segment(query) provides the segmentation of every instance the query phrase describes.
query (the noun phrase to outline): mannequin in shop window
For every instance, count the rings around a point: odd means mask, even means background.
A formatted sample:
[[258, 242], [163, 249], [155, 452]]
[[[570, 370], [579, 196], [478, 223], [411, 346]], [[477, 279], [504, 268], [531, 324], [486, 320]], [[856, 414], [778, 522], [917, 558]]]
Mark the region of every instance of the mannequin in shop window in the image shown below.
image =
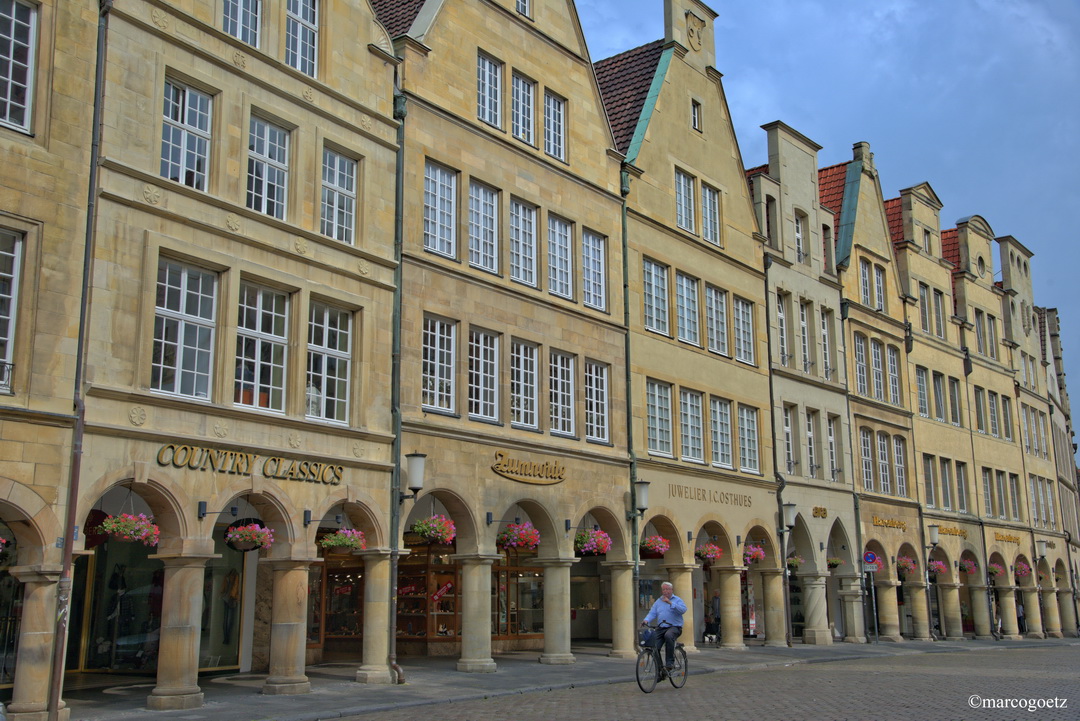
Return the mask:
[[240, 591], [240, 574], [234, 569], [230, 569], [225, 575], [222, 581], [221, 592], [223, 603], [223, 643], [227, 644], [231, 643], [231, 633], [235, 622]]

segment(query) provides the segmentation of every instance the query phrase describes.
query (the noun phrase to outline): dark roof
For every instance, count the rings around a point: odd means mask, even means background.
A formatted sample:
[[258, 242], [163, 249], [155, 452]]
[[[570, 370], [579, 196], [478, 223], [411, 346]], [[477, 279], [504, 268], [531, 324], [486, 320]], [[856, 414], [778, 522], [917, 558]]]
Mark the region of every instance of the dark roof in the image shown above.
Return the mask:
[[957, 272], [960, 268], [960, 256], [958, 230], [954, 228], [953, 229], [945, 230], [941, 232], [942, 248], [942, 252], [944, 259], [952, 262]]
[[749, 178], [756, 174], [768, 172], [768, 164], [764, 164], [756, 167], [750, 168], [745, 170], [746, 177]]
[[1047, 332], [1047, 323], [1046, 310], [1045, 308], [1035, 307], [1035, 311], [1039, 322], [1039, 333], [1041, 352], [1042, 361], [1048, 361], [1046, 344]]
[[406, 34], [426, 0], [370, 0], [377, 19], [387, 30], [392, 38]]
[[819, 196], [820, 204], [826, 209], [834, 213], [834, 233], [838, 234], [844, 194], [848, 162], [838, 164], [819, 169]]
[[629, 148], [650, 88], [664, 45], [663, 39], [653, 42], [596, 62], [594, 68], [615, 141], [617, 150], [625, 154]]
[[894, 244], [900, 245], [904, 242], [902, 207], [902, 199], [899, 197], [884, 201], [886, 217], [891, 238]]

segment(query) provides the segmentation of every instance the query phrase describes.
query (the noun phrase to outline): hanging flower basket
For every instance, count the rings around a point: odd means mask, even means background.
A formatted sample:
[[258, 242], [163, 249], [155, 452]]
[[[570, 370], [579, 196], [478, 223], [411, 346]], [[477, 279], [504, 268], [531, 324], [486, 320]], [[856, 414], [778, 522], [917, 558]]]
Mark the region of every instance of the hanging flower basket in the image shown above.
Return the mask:
[[797, 555], [786, 558], [786, 563], [787, 567], [792, 570], [796, 570], [804, 563], [804, 559], [800, 556]]
[[265, 527], [257, 523], [230, 527], [227, 531], [225, 538], [238, 551], [245, 552], [253, 550], [270, 548], [273, 542], [273, 529]]
[[715, 544], [711, 543], [705, 543], [695, 548], [695, 556], [708, 564], [721, 558], [723, 554], [723, 550]]
[[540, 544], [540, 532], [529, 521], [518, 524], [509, 524], [500, 531], [496, 538], [496, 544], [501, 549], [534, 549]]
[[832, 570], [847, 564], [844, 559], [839, 557], [829, 557], [826, 561], [828, 569]]
[[968, 559], [961, 559], [959, 562], [959, 566], [960, 570], [969, 575], [976, 573], [978, 566], [976, 561]]
[[915, 572], [917, 565], [915, 560], [906, 556], [898, 556], [896, 560], [896, 569], [899, 574], [906, 575]]
[[645, 559], [658, 559], [663, 558], [666, 553], [670, 548], [670, 542], [664, 537], [657, 535], [644, 537], [639, 546], [639, 557]]
[[575, 536], [574, 543], [575, 552], [580, 555], [585, 556], [601, 555], [605, 554], [610, 550], [611, 544], [611, 538], [606, 532], [596, 529], [584, 529], [578, 531]]
[[344, 554], [356, 550], [366, 550], [366, 541], [365, 534], [361, 531], [354, 529], [341, 529], [333, 533], [325, 535], [317, 544], [323, 548], [334, 554]]
[[939, 560], [934, 559], [927, 562], [927, 569], [930, 573], [937, 574], [943, 574], [948, 572], [947, 564]]
[[449, 544], [453, 542], [456, 536], [456, 527], [453, 521], [444, 515], [438, 514], [414, 522], [410, 530], [418, 535], [429, 543]]
[[997, 577], [1001, 576], [1005, 574], [1005, 569], [1002, 565], [995, 562], [988, 564], [987, 570], [991, 577]]
[[1018, 560], [1015, 565], [1015, 574], [1018, 578], [1030, 576], [1032, 571], [1031, 566], [1024, 561]]
[[153, 516], [149, 517], [144, 514], [133, 515], [133, 514], [122, 513], [118, 516], [109, 515], [105, 518], [97, 530], [113, 539], [125, 541], [138, 541], [147, 546], [154, 546], [158, 544], [160, 532], [158, 527], [153, 521]]
[[748, 543], [744, 550], [744, 564], [749, 565], [756, 564], [756, 563], [765, 559], [765, 551], [762, 545], [753, 545]]

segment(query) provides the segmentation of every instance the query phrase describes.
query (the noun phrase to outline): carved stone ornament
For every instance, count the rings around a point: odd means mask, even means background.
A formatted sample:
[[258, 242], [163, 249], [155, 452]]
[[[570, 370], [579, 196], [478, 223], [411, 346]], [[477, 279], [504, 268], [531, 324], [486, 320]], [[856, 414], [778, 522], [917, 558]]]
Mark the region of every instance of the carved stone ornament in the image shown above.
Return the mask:
[[229, 431], [229, 426], [225, 421], [217, 420], [213, 426], [213, 433], [219, 438], [223, 438], [227, 436]]
[[241, 69], [245, 69], [247, 60], [246, 55], [239, 51], [235, 51], [233, 57], [233, 62], [235, 66]]
[[164, 11], [154, 8], [151, 13], [152, 20], [161, 30], [167, 29], [169, 22], [169, 17]]
[[355, 442], [352, 447], [352, 452], [355, 457], [360, 458], [364, 458], [364, 448], [359, 442]]
[[369, 262], [365, 259], [359, 259], [357, 262], [357, 270], [361, 275], [365, 276], [369, 275], [371, 271], [371, 267]]
[[1025, 335], [1030, 335], [1033, 327], [1031, 310], [1026, 300], [1021, 301], [1021, 315], [1022, 327]]
[[140, 406], [134, 406], [129, 410], [128, 417], [132, 425], [137, 426], [141, 426], [147, 421], [147, 414], [145, 409]]
[[706, 24], [704, 20], [696, 16], [693, 12], [687, 11], [686, 16], [687, 30], [687, 38], [690, 45], [693, 50], [701, 50], [703, 43], [703, 34]]
[[294, 247], [297, 253], [301, 255], [306, 255], [308, 252], [308, 244], [305, 238], [296, 238], [294, 243]]
[[296, 449], [300, 448], [303, 442], [301, 436], [295, 433], [290, 433], [287, 440], [290, 447]]
[[143, 198], [149, 205], [156, 205], [161, 201], [162, 195], [162, 189], [151, 184], [148, 184], [144, 186], [142, 193]]
[[303, 92], [302, 95], [305, 101], [310, 102], [314, 102], [314, 90], [310, 87], [306, 87]]
[[373, 125], [371, 117], [367, 115], [363, 115], [360, 119], [360, 124], [363, 130], [370, 131]]
[[240, 218], [235, 214], [231, 213], [227, 215], [225, 220], [226, 226], [230, 231], [234, 232], [238, 232], [241, 226], [240, 222]]

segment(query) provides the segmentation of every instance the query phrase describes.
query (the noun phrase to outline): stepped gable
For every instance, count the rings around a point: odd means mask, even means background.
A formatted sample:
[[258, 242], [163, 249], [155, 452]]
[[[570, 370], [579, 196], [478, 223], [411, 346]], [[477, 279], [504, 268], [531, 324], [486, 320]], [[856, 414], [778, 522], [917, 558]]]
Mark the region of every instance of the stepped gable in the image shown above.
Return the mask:
[[839, 228], [844, 195], [847, 167], [850, 160], [839, 164], [819, 169], [819, 200], [823, 207], [834, 214], [834, 228]]
[[594, 63], [594, 69], [618, 151], [625, 154], [633, 137], [663, 50], [664, 40], [658, 40]]
[[902, 205], [902, 199], [899, 197], [888, 200], [886, 200], [884, 204], [890, 236], [895, 245], [903, 244], [905, 240], [903, 230]]
[[426, 0], [370, 0], [377, 19], [387, 30], [390, 36], [394, 38], [407, 33]]

